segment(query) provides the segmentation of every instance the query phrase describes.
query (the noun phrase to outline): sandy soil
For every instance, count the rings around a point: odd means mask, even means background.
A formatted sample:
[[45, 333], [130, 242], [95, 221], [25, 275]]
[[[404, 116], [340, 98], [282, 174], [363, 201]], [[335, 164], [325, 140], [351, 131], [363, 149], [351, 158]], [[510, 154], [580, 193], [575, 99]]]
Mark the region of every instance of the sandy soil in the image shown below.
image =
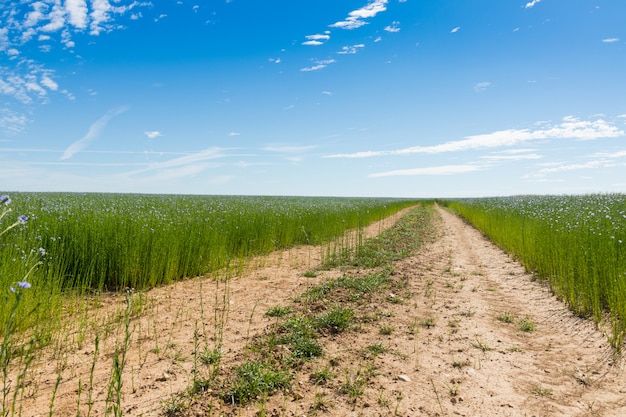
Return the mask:
[[[439, 238], [412, 256], [395, 264], [394, 276], [409, 281], [404, 303], [378, 303], [370, 307], [381, 313], [380, 320], [325, 339], [324, 354], [295, 375], [292, 392], [276, 394], [263, 405], [251, 404], [237, 409], [223, 404], [209, 394], [186, 401], [180, 415], [293, 416], [384, 416], [626, 416], [626, 379], [620, 360], [613, 355], [604, 335], [591, 323], [573, 316], [541, 283], [532, 281], [532, 275], [465, 223], [442, 209], [437, 210]], [[97, 298], [89, 309], [73, 312], [74, 322], [68, 323], [64, 339], [53, 341], [51, 355], [34, 363], [23, 403], [22, 416], [49, 416], [52, 394], [54, 416], [103, 416], [110, 383], [113, 353], [129, 334], [129, 345], [122, 381], [122, 414], [129, 416], [157, 416], [191, 385], [194, 353], [201, 346], [212, 346], [219, 338], [219, 322], [224, 323], [222, 368], [241, 362], [243, 348], [257, 335], [261, 334], [276, 320], [263, 315], [270, 307], [291, 304], [295, 296], [318, 282], [353, 272], [342, 270], [324, 271], [315, 278], [304, 278], [304, 272], [317, 266], [331, 246], [295, 248], [255, 260], [227, 283], [209, 278], [195, 278], [132, 296], [133, 310], [127, 333], [122, 324], [126, 305], [124, 296]], [[366, 365], [371, 372], [364, 393], [354, 399], [339, 391], [342, 382], [356, 377]], [[331, 365], [335, 377], [325, 385], [314, 385], [309, 378], [310, 370]], [[387, 351], [373, 359], [364, 357], [364, 348], [373, 343], [382, 343]], [[369, 227], [365, 234], [369, 237], [392, 225], [396, 218]], [[524, 319], [533, 324], [534, 331], [520, 331], [519, 322]], [[507, 312], [514, 322], [506, 323], [497, 318]], [[394, 330], [388, 335], [381, 335], [381, 325]], [[96, 332], [100, 336], [97, 352], [94, 343]], [[346, 246], [355, 236], [342, 240]]]

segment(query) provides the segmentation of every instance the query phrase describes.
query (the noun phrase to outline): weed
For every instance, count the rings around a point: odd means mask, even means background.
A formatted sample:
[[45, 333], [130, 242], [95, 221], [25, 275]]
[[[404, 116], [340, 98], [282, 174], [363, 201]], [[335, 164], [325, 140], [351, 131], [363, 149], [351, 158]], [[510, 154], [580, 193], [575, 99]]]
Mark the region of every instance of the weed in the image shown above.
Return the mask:
[[333, 333], [339, 333], [349, 328], [353, 324], [354, 318], [354, 310], [340, 306], [335, 306], [329, 310], [314, 319], [314, 327], [320, 329], [326, 329]]
[[166, 417], [175, 417], [186, 408], [184, 396], [180, 395], [175, 395], [168, 399], [162, 402], [164, 413]]
[[206, 366], [217, 364], [221, 359], [221, 351], [217, 349], [213, 349], [207, 348], [201, 353], [200, 354], [200, 359]]
[[233, 404], [245, 404], [252, 400], [265, 397], [280, 389], [289, 389], [292, 377], [288, 372], [278, 369], [273, 365], [257, 361], [249, 361], [235, 368], [235, 375], [230, 388], [224, 395], [224, 400]]
[[459, 319], [448, 320], [448, 327], [450, 327], [451, 331], [451, 333], [455, 333], [458, 332], [460, 326], [461, 320]]
[[423, 327], [430, 328], [435, 326], [436, 325], [436, 321], [434, 317], [430, 317], [420, 322], [420, 325]]
[[391, 325], [384, 325], [379, 328], [379, 333], [382, 335], [390, 335], [395, 331], [395, 327]]
[[499, 321], [505, 323], [513, 323], [515, 320], [515, 316], [511, 313], [507, 311], [497, 314], [496, 319]]
[[377, 343], [377, 344], [368, 345], [365, 349], [367, 353], [371, 354], [374, 358], [381, 354], [386, 353], [389, 349], [386, 347], [381, 343]]
[[323, 393], [318, 392], [316, 393], [315, 393], [313, 402], [310, 407], [310, 408], [312, 412], [321, 411], [325, 411], [329, 409], [329, 402], [327, 398], [325, 397]]
[[323, 385], [327, 383], [331, 379], [335, 376], [333, 373], [330, 366], [325, 367], [318, 367], [310, 376], [310, 381], [315, 385]]
[[483, 351], [484, 352], [491, 351], [492, 349], [488, 344], [482, 341], [477, 337], [475, 342], [472, 344], [474, 347], [479, 349]]
[[551, 389], [542, 387], [541, 385], [536, 385], [538, 386], [533, 387], [530, 392], [534, 395], [540, 397], [549, 397], [553, 395], [553, 391]]
[[356, 399], [364, 394], [364, 388], [367, 382], [367, 381], [362, 371], [360, 369], [356, 371], [352, 371], [346, 370], [344, 374], [344, 380], [339, 387], [339, 391], [341, 394], [348, 395], [352, 400], [356, 400]]
[[395, 294], [391, 293], [386, 297], [386, 301], [393, 304], [401, 304], [405, 301], [403, 299]]
[[264, 314], [268, 317], [282, 317], [292, 313], [293, 309], [290, 307], [284, 307], [276, 306], [271, 308]]
[[309, 278], [314, 278], [318, 276], [320, 274], [316, 271], [312, 270], [308, 270], [303, 273], [303, 275], [304, 277]]
[[449, 393], [451, 397], [455, 397], [458, 396], [460, 387], [460, 382], [456, 381], [458, 380], [454, 380], [449, 384], [447, 384], [447, 386]]
[[292, 357], [298, 359], [310, 359], [316, 357], [321, 356], [323, 349], [321, 345], [311, 338], [305, 337], [296, 337], [291, 339], [290, 339], [289, 343], [292, 347]]
[[377, 403], [382, 407], [389, 408], [391, 404], [391, 400], [388, 398], [384, 396], [384, 391], [382, 388], [379, 392], [377, 399]]
[[535, 325], [529, 317], [525, 317], [518, 322], [518, 326], [519, 330], [526, 332], [532, 332], [536, 330], [536, 326]]
[[441, 412], [442, 415], [446, 415], [438, 392], [435, 384], [432, 378], [430, 378], [430, 382], [436, 397], [436, 399], [439, 405]]
[[594, 380], [590, 375], [590, 371], [588, 367], [584, 370], [581, 369], [577, 367], [576, 366], [574, 376], [577, 381], [581, 384], [586, 387], [593, 385], [594, 381]]
[[112, 372], [109, 380], [108, 393], [106, 399], [106, 403], [105, 416], [112, 412], [115, 417], [121, 417], [123, 413], [122, 408], [122, 391], [123, 381], [122, 377], [126, 362], [126, 355], [130, 346], [131, 338], [130, 321], [133, 308], [133, 293], [132, 289], [127, 289], [125, 296], [125, 304], [126, 306], [124, 314], [124, 337], [121, 344], [117, 346], [113, 355], [113, 361]]

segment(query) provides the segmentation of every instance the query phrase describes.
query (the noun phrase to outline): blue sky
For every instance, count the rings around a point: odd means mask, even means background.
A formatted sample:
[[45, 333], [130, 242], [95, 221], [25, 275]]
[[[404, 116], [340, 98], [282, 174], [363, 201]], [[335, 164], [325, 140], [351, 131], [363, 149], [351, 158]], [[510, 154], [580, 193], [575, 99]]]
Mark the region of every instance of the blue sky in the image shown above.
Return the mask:
[[626, 191], [626, 3], [622, 0], [264, 0], [152, 0], [4, 0], [0, 5], [0, 190], [220, 194], [427, 197], [471, 197], [519, 194], [564, 194]]

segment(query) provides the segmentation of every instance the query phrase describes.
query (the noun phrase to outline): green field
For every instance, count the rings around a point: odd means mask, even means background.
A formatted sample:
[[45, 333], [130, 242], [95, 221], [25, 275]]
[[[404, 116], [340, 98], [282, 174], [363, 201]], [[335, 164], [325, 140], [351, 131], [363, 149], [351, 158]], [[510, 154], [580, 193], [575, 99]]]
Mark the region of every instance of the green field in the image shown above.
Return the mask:
[[520, 259], [529, 271], [535, 272], [539, 278], [547, 280], [553, 292], [580, 316], [591, 317], [597, 322], [609, 326], [607, 330], [615, 347], [622, 345], [626, 331], [626, 194], [597, 194], [580, 196], [525, 196], [445, 201], [441, 203], [457, 212], [506, 251]]
[[[3, 235], [0, 250], [0, 288], [7, 289], [23, 278], [36, 263], [40, 263], [27, 278], [33, 287], [21, 304], [25, 310], [38, 305], [38, 311], [54, 310], [62, 293], [82, 293], [126, 288], [143, 289], [169, 283], [182, 278], [206, 274], [241, 263], [249, 257], [300, 244], [317, 244], [335, 239], [349, 229], [358, 229], [416, 203], [410, 200], [390, 199], [276, 197], [160, 195], [45, 193], [5, 193], [12, 201], [1, 204], [4, 211], [3, 228], [17, 221], [18, 215], [29, 219]], [[0, 317], [5, 319], [10, 312], [10, 303], [0, 305]]]

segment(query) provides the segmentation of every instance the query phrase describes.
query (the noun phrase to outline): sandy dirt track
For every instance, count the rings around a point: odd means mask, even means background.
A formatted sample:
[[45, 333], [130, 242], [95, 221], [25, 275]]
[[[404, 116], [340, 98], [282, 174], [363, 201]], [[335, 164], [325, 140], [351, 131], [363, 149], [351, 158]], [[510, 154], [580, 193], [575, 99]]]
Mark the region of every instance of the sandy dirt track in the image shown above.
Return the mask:
[[[621, 361], [613, 355], [604, 335], [591, 323], [573, 316], [541, 283], [534, 281], [524, 268], [455, 216], [438, 207], [436, 220], [439, 237], [408, 258], [395, 263], [395, 276], [409, 281], [406, 302], [371, 306], [385, 313], [380, 322], [364, 325], [324, 341], [325, 354], [295, 375], [293, 392], [276, 394], [261, 407], [255, 403], [240, 408], [220, 407], [210, 395], [190, 402], [180, 415], [188, 415], [279, 416], [325, 415], [330, 416], [626, 416], [626, 381]], [[276, 320], [263, 316], [270, 306], [287, 305], [308, 287], [351, 271], [329, 270], [312, 279], [302, 275], [319, 264], [324, 249], [307, 247], [279, 252], [256, 261], [226, 286], [209, 279], [195, 278], [141, 294], [141, 313], [131, 319], [131, 342], [123, 379], [123, 414], [129, 416], [160, 416], [171, 398], [191, 386], [194, 346], [215, 342], [215, 317], [224, 312], [223, 368], [240, 362], [244, 346]], [[102, 336], [91, 386], [88, 382], [94, 355], [93, 333], [82, 334], [68, 325], [67, 339], [61, 342], [73, 349], [34, 363], [34, 379], [24, 401], [23, 416], [48, 416], [51, 396], [60, 368], [62, 378], [54, 403], [54, 416], [87, 416], [87, 395], [92, 386], [91, 416], [104, 416], [113, 347], [123, 339], [123, 328], [112, 324], [124, 310], [124, 297], [111, 297], [83, 314]], [[356, 399], [349, 399], [337, 389], [342, 380], [363, 366], [362, 349], [374, 343], [382, 343], [387, 349], [372, 362], [375, 369], [364, 393]], [[307, 372], [333, 362], [335, 378], [323, 386], [313, 385]], [[373, 235], [394, 223], [394, 218], [369, 227], [365, 234]], [[534, 331], [520, 331], [521, 320], [534, 325]], [[390, 335], [380, 334], [381, 325], [394, 329]], [[325, 407], [314, 407], [317, 397], [325, 399]], [[510, 324], [497, 319], [505, 313], [513, 320]], [[80, 414], [77, 400], [80, 391]]]

